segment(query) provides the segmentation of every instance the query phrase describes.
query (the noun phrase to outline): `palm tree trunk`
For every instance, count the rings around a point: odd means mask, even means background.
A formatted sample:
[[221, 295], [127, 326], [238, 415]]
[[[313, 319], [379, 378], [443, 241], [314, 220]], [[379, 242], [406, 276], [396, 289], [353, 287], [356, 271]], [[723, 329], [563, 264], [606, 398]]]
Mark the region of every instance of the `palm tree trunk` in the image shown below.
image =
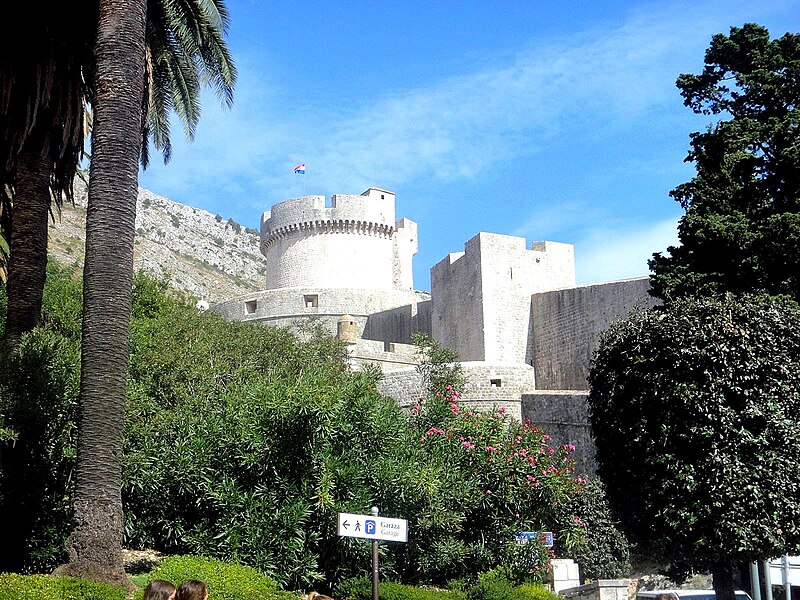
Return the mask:
[[122, 565], [121, 548], [123, 525], [121, 494], [124, 404], [128, 363], [129, 322], [132, 293], [134, 228], [142, 118], [146, 0], [101, 0], [96, 51], [96, 95], [87, 215], [85, 259], [79, 430], [74, 500], [75, 523], [67, 545], [70, 563], [58, 572], [127, 584]]
[[41, 315], [42, 299], [46, 275], [48, 228], [50, 204], [50, 179], [51, 165], [46, 134], [35, 133], [30, 136], [18, 158], [10, 244], [10, 259], [7, 284], [8, 301], [5, 331], [7, 349], [15, 348], [23, 334], [34, 328], [39, 322]]

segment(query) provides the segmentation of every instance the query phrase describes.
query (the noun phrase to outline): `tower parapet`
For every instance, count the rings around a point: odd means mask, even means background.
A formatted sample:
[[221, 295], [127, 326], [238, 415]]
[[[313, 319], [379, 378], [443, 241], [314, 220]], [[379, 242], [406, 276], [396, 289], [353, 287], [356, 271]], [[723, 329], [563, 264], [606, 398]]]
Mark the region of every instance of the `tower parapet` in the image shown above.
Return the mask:
[[411, 275], [411, 260], [416, 251], [416, 224], [406, 219], [395, 222], [395, 194], [379, 188], [370, 188], [360, 195], [332, 195], [330, 206], [326, 206], [325, 197], [317, 195], [291, 199], [277, 204], [263, 214], [261, 222], [261, 252], [266, 258], [266, 289], [303, 287], [374, 289], [386, 290], [399, 289], [414, 289]]

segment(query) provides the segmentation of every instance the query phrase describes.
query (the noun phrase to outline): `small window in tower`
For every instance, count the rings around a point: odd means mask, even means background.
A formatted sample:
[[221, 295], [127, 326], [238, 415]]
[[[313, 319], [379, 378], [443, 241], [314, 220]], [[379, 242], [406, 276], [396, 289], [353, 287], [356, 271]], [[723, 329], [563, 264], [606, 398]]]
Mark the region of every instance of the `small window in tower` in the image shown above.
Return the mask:
[[303, 298], [304, 308], [318, 308], [318, 295], [304, 295]]
[[384, 352], [392, 353], [395, 352], [395, 344], [388, 341], [384, 341]]
[[501, 379], [491, 379], [490, 381], [491, 387], [498, 388], [502, 387], [501, 386]]
[[384, 194], [381, 194], [381, 199], [385, 199], [385, 198]]
[[258, 306], [257, 300], [250, 300], [244, 302], [245, 308], [245, 314], [249, 315], [251, 314], [255, 314], [257, 310]]

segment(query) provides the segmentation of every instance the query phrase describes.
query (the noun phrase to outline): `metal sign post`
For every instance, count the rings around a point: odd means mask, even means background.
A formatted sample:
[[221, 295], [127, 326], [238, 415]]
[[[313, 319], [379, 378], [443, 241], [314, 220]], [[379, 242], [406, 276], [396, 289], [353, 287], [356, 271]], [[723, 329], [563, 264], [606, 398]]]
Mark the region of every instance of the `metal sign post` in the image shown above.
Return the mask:
[[407, 542], [407, 523], [406, 519], [386, 518], [379, 518], [379, 512], [377, 507], [372, 507], [369, 515], [362, 515], [346, 513], [338, 513], [337, 535], [344, 537], [354, 537], [371, 540], [372, 570], [372, 600], [379, 600], [379, 549], [378, 544], [379, 540], [399, 542]]
[[[379, 600], [379, 552], [377, 539], [372, 541], [372, 600]], [[371, 513], [373, 517], [377, 517], [379, 513], [378, 507], [371, 507]]]

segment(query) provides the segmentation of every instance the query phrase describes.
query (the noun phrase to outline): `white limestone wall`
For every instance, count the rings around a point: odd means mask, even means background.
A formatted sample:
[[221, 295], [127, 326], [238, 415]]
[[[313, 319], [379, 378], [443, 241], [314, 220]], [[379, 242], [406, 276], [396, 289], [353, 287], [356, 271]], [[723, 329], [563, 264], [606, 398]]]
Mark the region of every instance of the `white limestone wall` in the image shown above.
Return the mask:
[[[336, 335], [338, 318], [345, 314], [353, 315], [358, 327], [357, 332], [359, 337], [363, 336], [365, 327], [371, 315], [385, 312], [400, 307], [408, 307], [407, 313], [409, 321], [414, 317], [416, 305], [429, 303], [429, 297], [426, 293], [395, 290], [381, 290], [326, 288], [282, 288], [250, 293], [216, 305], [212, 309], [230, 320], [259, 322], [273, 326], [295, 326], [299, 324], [314, 322], [320, 324], [332, 335]], [[394, 329], [388, 327], [383, 330], [389, 338], [394, 333], [411, 332], [411, 326], [400, 322]], [[386, 339], [390, 342], [404, 342], [406, 339]]]
[[361, 195], [333, 195], [330, 208], [326, 206], [324, 196], [307, 196], [278, 203], [262, 216], [261, 229], [261, 250], [266, 258], [266, 288], [271, 289], [295, 287], [344, 288], [390, 290], [394, 288], [395, 245], [393, 239], [395, 227], [394, 193], [372, 188]]
[[[522, 418], [522, 396], [535, 388], [533, 369], [526, 365], [510, 365], [492, 364], [478, 361], [461, 363], [467, 381], [460, 399], [463, 408], [473, 410], [490, 410], [501, 407], [505, 408], [508, 414], [518, 420]], [[421, 376], [415, 367], [409, 367], [387, 372], [377, 386], [381, 393], [396, 400], [401, 407], [408, 408], [427, 396]]]
[[573, 245], [551, 242], [536, 242], [529, 251], [524, 238], [480, 232], [480, 258], [484, 304], [483, 308], [485, 360], [489, 362], [519, 362], [533, 364], [528, 342], [530, 326], [530, 310], [532, 294], [540, 291], [575, 286]]
[[449, 348], [456, 352], [460, 360], [470, 361], [483, 360], [485, 353], [483, 329], [483, 298], [480, 263], [476, 258], [479, 254], [477, 237], [466, 242], [464, 253], [451, 253], [431, 269], [431, 291], [432, 299], [431, 322], [432, 336], [443, 346]]
[[533, 293], [575, 286], [574, 255], [572, 245], [550, 242], [536, 242], [527, 250], [524, 238], [481, 232], [466, 243], [464, 253], [451, 254], [432, 268], [431, 275], [431, 289], [433, 298], [432, 327], [434, 337], [444, 345], [454, 350], [462, 361], [483, 360], [493, 363], [520, 363], [531, 364], [532, 359], [529, 341], [531, 297]]

